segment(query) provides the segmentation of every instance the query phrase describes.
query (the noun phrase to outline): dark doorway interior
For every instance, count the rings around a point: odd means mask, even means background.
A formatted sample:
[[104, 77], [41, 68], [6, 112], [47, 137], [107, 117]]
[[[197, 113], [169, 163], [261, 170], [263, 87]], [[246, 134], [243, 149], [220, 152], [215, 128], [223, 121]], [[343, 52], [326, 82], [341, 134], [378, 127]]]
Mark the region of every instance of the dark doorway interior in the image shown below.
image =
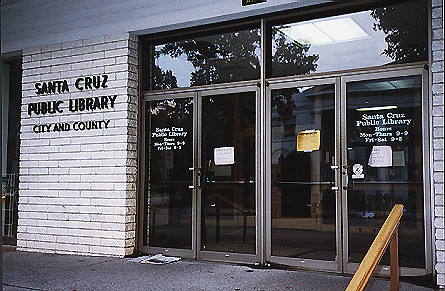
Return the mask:
[[19, 163], [20, 139], [21, 96], [22, 88], [22, 63], [21, 59], [17, 59], [6, 62], [3, 68], [10, 71], [6, 74], [10, 77], [2, 82], [7, 82], [8, 94], [7, 118], [3, 118], [7, 121], [7, 139], [6, 150], [6, 164], [6, 173], [2, 170], [2, 194], [5, 198], [5, 202], [2, 211], [3, 221], [2, 226], [3, 244], [12, 245], [16, 245], [17, 236], [18, 204], [18, 185]]

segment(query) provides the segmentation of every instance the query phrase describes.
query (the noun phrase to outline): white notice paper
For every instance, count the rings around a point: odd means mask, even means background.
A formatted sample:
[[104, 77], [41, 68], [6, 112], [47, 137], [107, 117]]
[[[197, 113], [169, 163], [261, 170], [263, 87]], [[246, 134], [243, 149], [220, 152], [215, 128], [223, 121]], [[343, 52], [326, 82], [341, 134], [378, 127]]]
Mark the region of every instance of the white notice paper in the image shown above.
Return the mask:
[[373, 146], [368, 162], [369, 167], [388, 167], [392, 166], [392, 150], [391, 146]]
[[234, 154], [234, 147], [221, 147], [219, 148], [215, 148], [214, 151], [214, 159], [215, 165], [231, 165], [235, 163]]

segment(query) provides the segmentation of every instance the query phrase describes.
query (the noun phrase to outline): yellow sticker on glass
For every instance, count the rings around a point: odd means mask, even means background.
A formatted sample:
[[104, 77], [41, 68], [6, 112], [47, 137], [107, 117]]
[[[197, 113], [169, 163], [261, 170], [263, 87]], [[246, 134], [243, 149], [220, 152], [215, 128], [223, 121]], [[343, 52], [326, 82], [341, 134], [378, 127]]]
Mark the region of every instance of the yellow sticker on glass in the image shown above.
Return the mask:
[[310, 151], [319, 150], [320, 148], [320, 130], [308, 130], [304, 131], [298, 132], [297, 137], [297, 151], [312, 152]]

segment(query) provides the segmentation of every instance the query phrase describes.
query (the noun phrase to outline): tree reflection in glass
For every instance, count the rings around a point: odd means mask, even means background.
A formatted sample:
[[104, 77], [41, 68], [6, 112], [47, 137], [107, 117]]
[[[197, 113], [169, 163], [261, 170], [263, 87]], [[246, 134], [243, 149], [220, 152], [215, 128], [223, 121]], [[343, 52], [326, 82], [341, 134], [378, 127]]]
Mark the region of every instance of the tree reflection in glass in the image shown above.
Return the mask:
[[252, 29], [177, 41], [155, 46], [155, 61], [153, 81], [153, 89], [161, 89], [203, 85], [245, 80], [258, 79], [260, 71], [259, 61], [260, 57], [260, 33], [259, 29]]
[[[153, 89], [168, 89], [172, 88], [205, 85], [229, 82], [259, 79], [260, 75], [260, 61], [261, 57], [260, 40], [260, 29], [251, 29], [171, 42], [160, 45], [154, 46], [154, 64], [152, 72]], [[273, 34], [274, 46], [273, 66], [283, 75], [294, 75], [308, 73], [315, 70], [318, 57], [314, 55], [306, 55], [310, 45], [302, 45], [285, 37], [285, 35], [275, 30]]]
[[[427, 49], [428, 45], [428, 17], [426, 1], [420, 0], [391, 6], [381, 7], [370, 10], [306, 21], [278, 25], [272, 27], [273, 34], [272, 41], [272, 77], [277, 77], [337, 71], [385, 65], [395, 63], [403, 63], [424, 61], [428, 59]], [[282, 55], [287, 55], [286, 61], [282, 61]]]

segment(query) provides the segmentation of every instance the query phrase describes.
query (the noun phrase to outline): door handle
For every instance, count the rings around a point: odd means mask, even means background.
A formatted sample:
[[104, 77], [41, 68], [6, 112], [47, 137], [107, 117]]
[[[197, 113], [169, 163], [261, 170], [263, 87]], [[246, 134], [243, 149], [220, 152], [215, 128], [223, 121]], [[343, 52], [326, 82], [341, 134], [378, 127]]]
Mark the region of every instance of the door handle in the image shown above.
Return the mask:
[[[201, 189], [203, 175], [202, 174], [202, 168], [196, 168], [190, 167], [189, 169], [188, 167], [187, 180], [188, 188], [191, 189], [196, 189], [194, 188]], [[196, 170], [197, 179], [195, 180], [195, 175], [194, 177], [195, 172]], [[194, 181], [196, 181], [197, 184], [195, 188]]]
[[193, 167], [189, 167], [191, 168], [188, 168], [187, 177], [187, 181], [188, 187], [189, 189], [193, 189], [195, 188], [193, 184], [194, 172], [195, 169]]
[[[337, 171], [340, 167], [339, 165], [335, 165], [335, 161], [334, 156], [332, 157], [331, 166], [330, 166], [334, 173], [337, 173]], [[333, 180], [331, 183], [332, 186], [331, 187], [332, 192], [333, 191], [339, 191], [339, 187], [337, 186], [335, 186], [335, 182]], [[337, 176], [337, 174], [334, 175]]]
[[197, 189], [202, 189], [204, 175], [203, 174], [203, 168], [198, 167], [196, 170], [197, 178], [196, 182], [197, 184]]
[[346, 169], [345, 173], [346, 177], [346, 183], [345, 190], [349, 189], [353, 189], [354, 187], [354, 182], [352, 178], [352, 166], [348, 165], [349, 166], [344, 166], [345, 170]]

